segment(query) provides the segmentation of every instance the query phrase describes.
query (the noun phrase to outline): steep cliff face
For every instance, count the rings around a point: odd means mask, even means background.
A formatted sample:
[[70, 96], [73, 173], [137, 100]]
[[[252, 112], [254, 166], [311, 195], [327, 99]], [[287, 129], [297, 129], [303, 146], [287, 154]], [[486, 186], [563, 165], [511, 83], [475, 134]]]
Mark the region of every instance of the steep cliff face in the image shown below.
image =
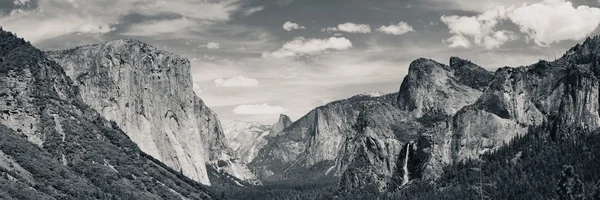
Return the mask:
[[[177, 172], [167, 168], [161, 163], [143, 153], [123, 132], [83, 102], [81, 95], [82, 90], [77, 89], [60, 65], [46, 58], [44, 53], [9, 33], [0, 30], [0, 117], [1, 131], [0, 151], [7, 155], [23, 169], [33, 175], [33, 180], [24, 176], [13, 176], [16, 183], [41, 195], [56, 198], [73, 198], [77, 199], [106, 198], [128, 194], [141, 198], [153, 199], [176, 198], [188, 198], [201, 199], [210, 198], [201, 186], [188, 179], [178, 177]], [[155, 180], [152, 190], [144, 180]], [[25, 139], [38, 146], [33, 148]]]
[[290, 126], [292, 124], [292, 120], [286, 115], [280, 114], [280, 116], [277, 122], [271, 126], [270, 130], [269, 131], [269, 136], [275, 136], [280, 133], [286, 128]]
[[377, 109], [372, 113], [377, 113], [382, 122], [373, 127], [374, 132], [391, 135], [391, 125], [384, 123], [401, 119], [402, 112], [390, 103], [391, 96], [373, 97], [359, 95], [346, 100], [337, 101], [315, 109], [289, 126], [275, 137], [260, 151], [258, 155], [250, 164], [255, 173], [264, 180], [301, 179], [328, 177], [337, 179], [355, 157], [353, 153], [357, 151], [357, 139], [360, 135], [354, 127], [361, 112], [373, 109]]
[[455, 113], [463, 107], [472, 104], [480, 96], [482, 92], [493, 77], [492, 73], [474, 64], [469, 61], [454, 57], [451, 57], [449, 66], [429, 59], [420, 58], [412, 62], [409, 67], [409, 72], [402, 83], [398, 97], [398, 104], [401, 109], [411, 112], [417, 118], [426, 115], [436, 115], [449, 116]]
[[[228, 147], [221, 125], [215, 113], [206, 106], [201, 99], [194, 94], [189, 60], [135, 40], [116, 40], [104, 43], [79, 47], [73, 49], [46, 53], [52, 60], [59, 63], [68, 75], [81, 90], [82, 100], [109, 120], [115, 121], [142, 150], [176, 170], [180, 170], [187, 176], [204, 184], [210, 185], [206, 170], [206, 163], [235, 174], [246, 167], [233, 161], [232, 151]], [[219, 160], [226, 161], [227, 165], [216, 165]], [[240, 175], [242, 179], [247, 179]]]
[[81, 95], [84, 101], [106, 118], [116, 122], [140, 148], [145, 152], [177, 170], [181, 170], [185, 175], [204, 184], [210, 184], [206, 173], [205, 164], [210, 157], [210, 153], [206, 151], [210, 146], [204, 139], [202, 133], [206, 135], [206, 139], [214, 137], [211, 132], [220, 130], [214, 117], [201, 115], [195, 110], [203, 111], [203, 103], [194, 95], [189, 62], [183, 58], [134, 40], [116, 40], [105, 43], [80, 47], [74, 49], [56, 52], [48, 52], [49, 56], [63, 67], [66, 73], [81, 90]]
[[[443, 166], [449, 162], [451, 134], [449, 123], [451, 116], [463, 107], [474, 103], [492, 79], [492, 73], [468, 61], [452, 57], [449, 66], [426, 59], [418, 59], [411, 63], [409, 72], [402, 85], [399, 93], [375, 97], [361, 95], [328, 104], [312, 111], [283, 131], [268, 144], [251, 164], [251, 168], [265, 180], [294, 179], [300, 176], [302, 179], [328, 177], [338, 180], [342, 189], [360, 188], [370, 186], [381, 190], [394, 189], [409, 180], [402, 180], [404, 167], [418, 179], [429, 173], [432, 177], [440, 175]], [[406, 151], [410, 156], [407, 162]]]
[[[553, 62], [541, 61], [528, 67], [510, 68], [502, 68], [497, 71], [492, 82], [489, 87], [476, 103], [465, 108], [455, 116], [453, 124], [453, 154], [454, 160], [476, 157], [479, 153], [496, 148], [518, 135], [526, 134], [528, 127], [541, 125], [549, 121], [553, 122], [556, 129], [581, 129], [587, 132], [598, 128], [600, 124], [599, 109], [599, 85], [597, 73], [599, 56], [600, 38], [596, 37], [576, 46], [570, 50], [561, 58]], [[552, 135], [553, 139], [559, 139], [569, 135]]]
[[[364, 128], [357, 132], [366, 142], [348, 142], [348, 144], [358, 144], [359, 152], [348, 151], [344, 153], [350, 158], [367, 155], [352, 161], [346, 169], [342, 168], [343, 173], [340, 183], [341, 188], [350, 190], [357, 187], [371, 186], [375, 185], [374, 189], [385, 190], [393, 190], [407, 183], [412, 179], [423, 178], [430, 179], [438, 177], [443, 173], [443, 167], [451, 162], [451, 120], [453, 115], [463, 107], [474, 103], [483, 92], [492, 79], [492, 73], [468, 61], [455, 57], [451, 57], [449, 66], [427, 59], [418, 59], [412, 62], [398, 94], [393, 96], [394, 105], [400, 110], [395, 113], [405, 113], [397, 118], [381, 119], [379, 113], [394, 109], [383, 107], [371, 108], [370, 112], [364, 112], [355, 125]], [[372, 128], [391, 125], [391, 129]]]

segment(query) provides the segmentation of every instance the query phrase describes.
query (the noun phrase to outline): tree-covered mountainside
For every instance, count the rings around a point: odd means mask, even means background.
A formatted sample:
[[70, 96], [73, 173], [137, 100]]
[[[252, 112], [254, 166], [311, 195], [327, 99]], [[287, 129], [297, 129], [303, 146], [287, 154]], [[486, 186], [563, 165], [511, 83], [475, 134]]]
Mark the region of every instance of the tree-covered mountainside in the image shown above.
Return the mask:
[[381, 193], [374, 188], [340, 193], [335, 184], [283, 185], [257, 187], [229, 193], [234, 200], [245, 197], [252, 199], [391, 199], [525, 199], [529, 200], [540, 199], [600, 199], [600, 131], [590, 132], [575, 130], [566, 130], [569, 134], [576, 135], [568, 139], [552, 140], [551, 134], [566, 134], [566, 132], [553, 133], [552, 126], [542, 126], [537, 128], [531, 128], [528, 134], [517, 138], [496, 151], [482, 155], [481, 159], [469, 160], [445, 167], [442, 178], [432, 182], [414, 180], [405, 186], [394, 191]]
[[206, 187], [184, 176], [144, 153], [115, 124], [102, 117], [82, 101], [78, 90], [59, 65], [47, 59], [42, 52], [14, 34], [0, 30], [0, 199], [184, 199], [212, 199], [216, 197]]

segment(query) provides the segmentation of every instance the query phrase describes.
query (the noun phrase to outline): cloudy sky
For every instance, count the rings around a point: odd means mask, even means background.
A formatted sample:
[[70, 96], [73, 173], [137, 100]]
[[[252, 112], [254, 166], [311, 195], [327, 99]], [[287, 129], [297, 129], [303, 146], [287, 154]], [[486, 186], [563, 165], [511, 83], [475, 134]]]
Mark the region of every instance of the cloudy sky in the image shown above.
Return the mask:
[[432, 58], [446, 64], [451, 55], [471, 60], [490, 70], [505, 66], [517, 66], [530, 64], [540, 59], [550, 60], [560, 56], [570, 47], [591, 35], [600, 34], [600, 0], [477, 0], [296, 0], [46, 0], [0, 0], [0, 25], [32, 42], [36, 46], [45, 50], [61, 49], [122, 38], [133, 38], [186, 57], [191, 61], [195, 91], [220, 117], [224, 124], [232, 120], [252, 120], [267, 124], [273, 123], [282, 112], [296, 120], [314, 108], [329, 102], [373, 90], [389, 93], [397, 91], [411, 61], [420, 57]]

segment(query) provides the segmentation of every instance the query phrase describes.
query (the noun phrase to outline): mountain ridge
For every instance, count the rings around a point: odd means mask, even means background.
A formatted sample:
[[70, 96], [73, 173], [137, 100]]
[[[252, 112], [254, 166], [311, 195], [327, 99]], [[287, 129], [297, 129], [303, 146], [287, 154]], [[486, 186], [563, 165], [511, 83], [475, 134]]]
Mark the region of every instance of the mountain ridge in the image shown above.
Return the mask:
[[[77, 86], [81, 88], [83, 100], [108, 119], [113, 120], [146, 152], [169, 166], [206, 185], [210, 185], [206, 167], [212, 167], [230, 174], [240, 179], [253, 182], [254, 178], [244, 165], [236, 162], [228, 146], [218, 117], [193, 91], [190, 62], [185, 58], [133, 39], [121, 39], [83, 46], [61, 51], [45, 52], [49, 57], [61, 65]], [[223, 166], [219, 161], [227, 163]]]
[[[134, 142], [113, 123], [103, 117], [90, 107], [84, 103], [80, 95], [81, 91], [73, 85], [73, 81], [66, 75], [62, 67], [47, 58], [43, 52], [11, 33], [0, 30], [0, 110], [0, 131], [3, 135], [0, 150], [13, 165], [17, 164], [32, 174], [33, 179], [18, 175], [9, 164], [9, 169], [2, 168], [0, 179], [3, 186], [0, 193], [12, 198], [29, 198], [21, 195], [34, 195], [44, 199], [61, 198], [74, 198], [81, 199], [127, 197], [143, 199], [174, 199], [183, 197], [193, 199], [213, 199], [213, 194], [201, 185], [167, 167], [141, 151]], [[23, 191], [10, 190], [18, 187], [30, 189]], [[36, 157], [35, 161], [30, 159]]]
[[[599, 127], [598, 108], [598, 75], [600, 37], [596, 36], [570, 49], [563, 57], [551, 62], [543, 61], [525, 67], [501, 68], [495, 72], [491, 72], [467, 60], [452, 56], [448, 66], [426, 58], [417, 59], [410, 64], [409, 71], [398, 92], [380, 98], [354, 97], [329, 103], [314, 109], [287, 128], [270, 144], [262, 150], [250, 166], [260, 178], [268, 181], [291, 180], [308, 180], [328, 177], [335, 171], [333, 178], [338, 180], [339, 186], [345, 191], [374, 185], [381, 190], [394, 190], [404, 183], [402, 176], [407, 173], [416, 178], [435, 180], [443, 174], [443, 167], [468, 159], [476, 159], [480, 154], [496, 150], [514, 138], [524, 135], [530, 127], [536, 127], [548, 122], [551, 117], [559, 130], [574, 127], [589, 131]], [[534, 85], [543, 85], [545, 89], [535, 89]], [[408, 164], [408, 173], [401, 168]], [[364, 156], [358, 158], [357, 153]]]

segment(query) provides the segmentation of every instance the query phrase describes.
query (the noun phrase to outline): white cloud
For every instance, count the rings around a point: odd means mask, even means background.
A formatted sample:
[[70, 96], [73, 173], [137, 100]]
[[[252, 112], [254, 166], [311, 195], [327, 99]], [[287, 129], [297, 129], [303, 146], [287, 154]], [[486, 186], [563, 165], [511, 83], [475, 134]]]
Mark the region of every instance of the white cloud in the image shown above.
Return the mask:
[[194, 58], [190, 59], [190, 62], [195, 63], [193, 62], [198, 62], [202, 60], [201, 58], [193, 57]]
[[598, 8], [585, 6], [573, 7], [572, 3], [561, 0], [545, 0], [544, 2], [520, 6], [510, 13], [509, 19], [519, 26], [521, 31], [527, 34], [529, 38], [539, 45], [546, 45], [565, 40], [580, 40], [586, 37], [596, 30], [600, 22], [600, 9]]
[[336, 32], [340, 30], [336, 27], [328, 27], [326, 28], [321, 28], [321, 32]]
[[516, 35], [512, 32], [507, 30], [496, 30], [497, 26], [505, 21], [510, 21], [519, 26], [521, 32], [527, 35], [527, 38], [533, 40], [537, 44], [542, 46], [565, 40], [579, 40], [584, 38], [596, 30], [600, 22], [600, 9], [586, 6], [573, 7], [572, 3], [561, 0], [545, 0], [541, 2], [530, 4], [522, 4], [518, 7], [513, 6], [506, 8], [502, 6], [497, 6], [476, 16], [442, 16], [441, 21], [447, 25], [450, 31], [453, 36], [445, 41], [451, 43], [449, 47], [469, 47], [471, 41], [477, 45], [489, 49], [495, 48], [509, 41], [516, 39]]
[[343, 37], [331, 37], [327, 39], [306, 39], [302, 37], [298, 37], [293, 40], [288, 42], [284, 44], [282, 48], [276, 51], [272, 52], [264, 52], [262, 55], [263, 58], [278, 58], [291, 57], [301, 55], [312, 55], [323, 52], [329, 50], [346, 50], [352, 47], [352, 43], [347, 39]]
[[339, 24], [336, 29], [333, 27], [327, 28], [327, 31], [340, 31], [352, 33], [370, 33], [371, 31], [371, 29], [369, 25], [365, 24], [357, 24], [349, 22], [341, 24]]
[[409, 25], [405, 22], [401, 22], [396, 25], [382, 26], [378, 29], [376, 29], [380, 32], [385, 33], [391, 35], [402, 35], [406, 33], [414, 31], [413, 27]]
[[129, 2], [132, 8], [130, 12], [151, 15], [155, 15], [158, 13], [169, 13], [182, 15], [185, 17], [202, 20], [219, 21], [229, 21], [232, 13], [240, 9], [240, 4], [237, 4], [238, 0], [229, 0], [207, 1], [174, 0], [165, 1], [163, 0], [159, 1], [137, 0], [129, 0], [123, 2]]
[[208, 49], [218, 49], [220, 48], [220, 44], [218, 43], [213, 42], [209, 42], [205, 45], [200, 45], [200, 47], [206, 47]]
[[[154, 16], [160, 14], [176, 14], [188, 19], [192, 23], [204, 23], [204, 21], [228, 21], [232, 13], [240, 9], [240, 4], [235, 3], [239, 0], [205, 1], [173, 0], [169, 1], [123, 0], [86, 1], [72, 0], [37, 0], [35, 9], [16, 9], [7, 15], [0, 16], [0, 23], [6, 29], [17, 33], [25, 39], [35, 43], [61, 36], [72, 34], [104, 34], [115, 30], [116, 25], [126, 16], [133, 14], [138, 14], [148, 16]], [[125, 31], [131, 35], [149, 35], [153, 33], [162, 34], [166, 32], [165, 27], [159, 30], [145, 29], [150, 33], [144, 34], [137, 30], [141, 27], [155, 27], [162, 21], [142, 21]], [[30, 4], [29, 0], [14, 0], [13, 4], [18, 5]]]
[[204, 57], [204, 59], [210, 60], [214, 60], [217, 58], [214, 56], [210, 56], [205, 54], [203, 57]]
[[266, 103], [262, 103], [264, 104], [246, 105], [240, 105], [233, 109], [233, 113], [240, 115], [265, 115], [280, 114], [285, 112], [289, 110], [288, 109], [278, 106], [271, 106]]
[[248, 16], [256, 12], [262, 11], [264, 8], [264, 6], [258, 6], [254, 7], [251, 7], [245, 10], [244, 13], [245, 16]]
[[331, 37], [328, 39], [306, 39], [302, 37], [298, 37], [293, 40], [286, 43], [279, 50], [272, 52], [264, 52], [262, 55], [263, 58], [278, 58], [291, 57], [299, 55], [311, 55], [329, 50], [344, 50], [348, 49], [352, 47], [352, 43], [347, 39], [343, 37]]
[[305, 27], [300, 25], [299, 24], [288, 21], [283, 24], [283, 29], [287, 31], [290, 31], [298, 29], [305, 29]]
[[221, 78], [214, 80], [214, 82], [217, 87], [255, 87], [259, 86], [259, 81], [255, 79], [242, 76], [236, 76], [238, 77], [234, 77], [226, 79]]
[[14, 0], [13, 4], [16, 6], [23, 6], [31, 2], [29, 1], [31, 0]]
[[195, 22], [186, 18], [181, 18], [177, 19], [154, 20], [141, 22], [139, 23], [131, 24], [126, 31], [119, 34], [129, 36], [150, 36], [177, 33], [190, 27], [195, 26]]
[[461, 47], [464, 48], [468, 48], [471, 46], [471, 42], [468, 39], [461, 35], [455, 35], [444, 41], [452, 43], [448, 46], [451, 48], [457, 48]]
[[508, 11], [503, 7], [497, 7], [494, 9], [488, 11], [477, 16], [473, 16], [469, 17], [465, 16], [442, 16], [441, 21], [447, 25], [453, 35], [453, 36], [446, 41], [451, 43], [449, 47], [468, 47], [470, 43], [465, 41], [468, 38], [473, 40], [476, 45], [489, 49], [496, 48], [508, 41], [516, 39], [512, 32], [504, 30], [497, 31], [495, 28], [500, 22], [500, 20], [506, 19]]
[[500, 6], [509, 7], [514, 5], [518, 5], [524, 3], [532, 3], [541, 1], [539, 0], [475, 0], [477, 1], [471, 0], [422, 0], [427, 2], [428, 8], [436, 9], [445, 11], [450, 10], [456, 10], [473, 12], [482, 13], [489, 10], [495, 8], [493, 7]]
[[193, 83], [193, 89], [196, 95], [202, 94], [205, 90], [205, 88], [202, 88], [199, 84], [195, 83]]

